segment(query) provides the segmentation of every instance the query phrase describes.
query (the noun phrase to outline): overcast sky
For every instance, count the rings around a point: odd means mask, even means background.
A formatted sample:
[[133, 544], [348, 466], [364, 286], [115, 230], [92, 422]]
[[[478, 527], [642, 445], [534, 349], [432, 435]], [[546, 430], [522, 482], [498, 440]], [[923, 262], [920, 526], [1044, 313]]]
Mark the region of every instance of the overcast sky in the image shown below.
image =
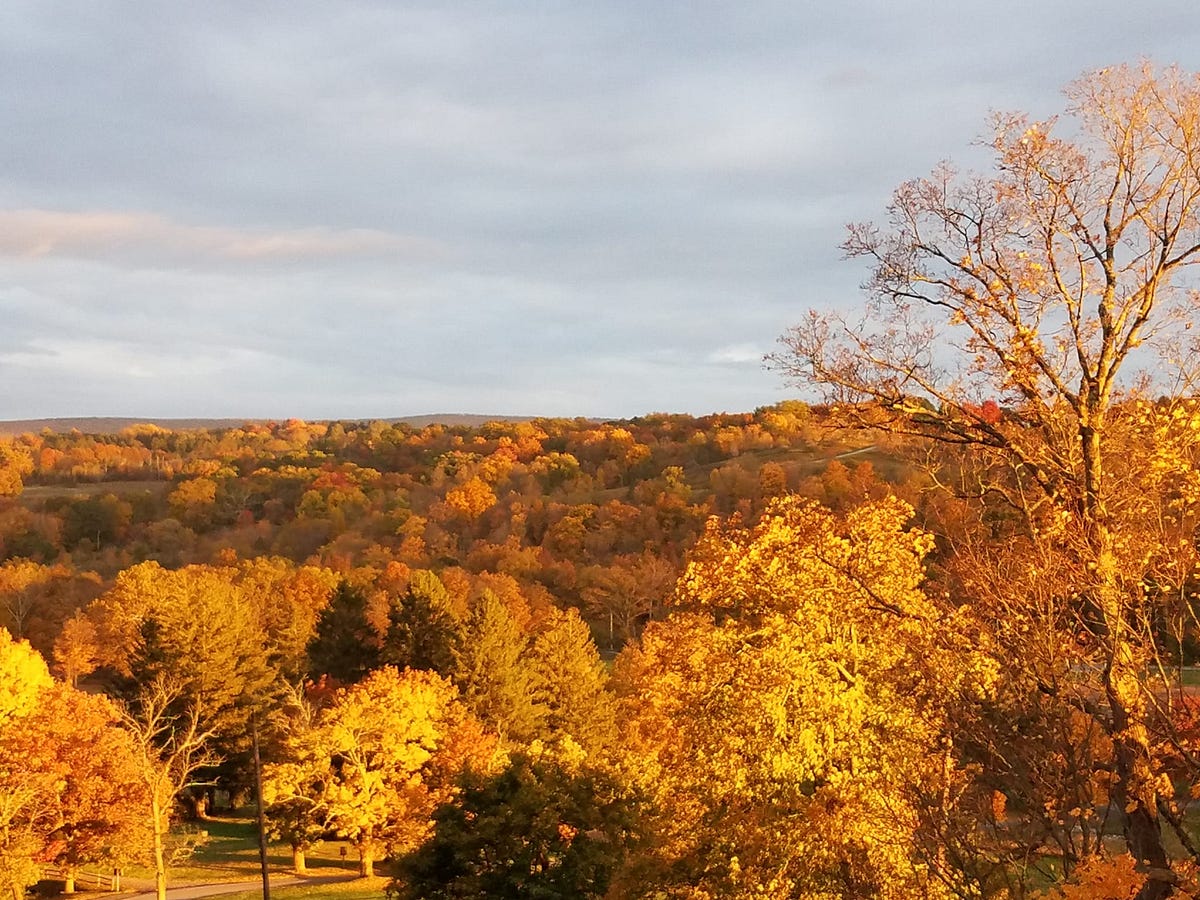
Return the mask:
[[1062, 86], [1085, 70], [1142, 58], [1200, 69], [1200, 19], [1193, 0], [1133, 3], [1108, 0], [745, 2], [368, 2], [192, 3], [5, 0], [0, 18], [0, 418], [89, 415], [368, 418], [436, 412], [600, 416], [748, 410], [795, 395], [760, 360], [805, 308], [857, 305], [863, 270], [837, 250], [846, 222], [879, 216], [894, 186], [945, 159], [987, 163], [972, 146], [993, 110], [1059, 111]]

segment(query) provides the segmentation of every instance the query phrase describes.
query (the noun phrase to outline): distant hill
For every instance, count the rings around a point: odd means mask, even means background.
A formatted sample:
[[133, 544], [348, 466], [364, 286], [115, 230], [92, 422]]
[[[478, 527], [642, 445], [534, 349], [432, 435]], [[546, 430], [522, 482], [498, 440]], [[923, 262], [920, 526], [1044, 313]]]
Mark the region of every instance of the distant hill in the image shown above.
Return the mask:
[[[115, 434], [136, 424], [153, 424], [168, 430], [225, 429], [239, 427], [248, 423], [258, 423], [282, 420], [276, 419], [217, 418], [187, 418], [77, 417], [0, 421], [0, 436], [10, 436], [28, 433], [39, 433], [47, 429], [54, 433], [64, 433], [76, 430], [85, 434]], [[372, 419], [345, 418], [339, 421], [382, 421], [390, 423], [404, 422], [417, 429], [432, 424], [478, 426], [493, 421], [517, 422], [531, 420], [535, 416], [492, 415], [447, 413], [441, 414]]]

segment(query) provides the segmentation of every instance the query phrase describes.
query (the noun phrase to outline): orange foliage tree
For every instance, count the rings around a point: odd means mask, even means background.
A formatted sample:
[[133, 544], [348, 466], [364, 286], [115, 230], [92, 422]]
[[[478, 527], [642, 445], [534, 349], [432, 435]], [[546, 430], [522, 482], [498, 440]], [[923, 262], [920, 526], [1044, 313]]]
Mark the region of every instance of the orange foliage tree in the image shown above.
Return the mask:
[[[1009, 594], [981, 598], [1030, 623], [1030, 631], [1054, 631], [1060, 644], [1079, 648], [1072, 671], [1095, 673], [1090, 689], [1074, 692], [1078, 711], [1094, 720], [1113, 742], [1112, 808], [1129, 851], [1148, 876], [1139, 900], [1170, 896], [1175, 878], [1163, 827], [1178, 824], [1173, 787], [1165, 780], [1153, 746], [1159, 724], [1155, 663], [1171, 661], [1161, 626], [1195, 566], [1194, 530], [1200, 511], [1200, 492], [1195, 477], [1200, 416], [1183, 391], [1196, 385], [1196, 354], [1187, 329], [1200, 311], [1200, 298], [1185, 273], [1200, 261], [1200, 77], [1147, 67], [1097, 70], [1070, 86], [1066, 121], [997, 115], [993, 138], [997, 172], [991, 176], [961, 176], [947, 165], [896, 190], [887, 227], [853, 225], [845, 248], [871, 263], [869, 312], [861, 323], [815, 313], [784, 336], [776, 364], [799, 383], [816, 384], [857, 423], [912, 434], [963, 449], [940, 473], [975, 495], [997, 498], [1012, 514], [1003, 543], [1028, 559], [1053, 559], [1048, 570], [1069, 583], [1048, 608]], [[1147, 388], [1175, 395], [1148, 403]]]
[[146, 844], [147, 832], [140, 808], [145, 791], [137, 772], [135, 747], [127, 734], [118, 727], [118, 712], [105, 698], [87, 694], [51, 680], [42, 659], [23, 642], [13, 642], [7, 632], [0, 628], [0, 667], [6, 687], [0, 690], [0, 880], [16, 900], [24, 896], [26, 886], [39, 879], [41, 866], [48, 863], [66, 869], [68, 888], [73, 887], [72, 871], [85, 864], [117, 863], [135, 856]]

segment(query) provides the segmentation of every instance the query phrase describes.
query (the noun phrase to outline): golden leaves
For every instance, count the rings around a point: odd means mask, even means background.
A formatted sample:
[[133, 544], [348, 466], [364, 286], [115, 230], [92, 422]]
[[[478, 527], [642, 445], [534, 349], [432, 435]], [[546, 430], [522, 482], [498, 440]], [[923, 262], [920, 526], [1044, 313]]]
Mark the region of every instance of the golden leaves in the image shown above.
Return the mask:
[[[649, 627], [639, 650], [623, 659], [621, 677], [630, 682], [632, 715], [627, 739], [646, 765], [639, 774], [666, 809], [693, 809], [696, 815], [665, 824], [673, 854], [721, 847], [723, 880], [713, 891], [726, 896], [794, 893], [803, 884], [847, 875], [888, 886], [882, 896], [939, 895], [904, 849], [913, 821], [898, 785], [924, 778], [945, 691], [964, 677], [939, 639], [940, 622], [921, 588], [923, 556], [933, 547], [930, 536], [906, 529], [912, 509], [892, 498], [857, 508], [841, 519], [812, 503], [788, 497], [772, 503], [763, 519], [751, 528], [711, 520], [679, 584], [680, 606], [696, 608]], [[737, 857], [736, 873], [724, 860]]]
[[14, 641], [6, 629], [0, 627], [0, 725], [13, 718], [26, 714], [33, 709], [40, 692], [49, 686], [52, 681], [44, 660], [26, 641]]

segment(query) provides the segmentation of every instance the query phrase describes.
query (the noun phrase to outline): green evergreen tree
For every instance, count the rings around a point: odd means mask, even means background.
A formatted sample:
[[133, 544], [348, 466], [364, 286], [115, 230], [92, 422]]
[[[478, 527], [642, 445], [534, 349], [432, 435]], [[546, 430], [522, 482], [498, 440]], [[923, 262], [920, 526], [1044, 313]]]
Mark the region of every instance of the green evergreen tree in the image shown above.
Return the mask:
[[388, 630], [380, 650], [380, 664], [406, 668], [429, 670], [449, 677], [455, 669], [455, 652], [461, 640], [460, 625], [449, 610], [449, 598], [444, 586], [434, 573], [420, 570], [413, 573], [407, 593], [394, 600], [389, 611]]
[[483, 722], [503, 738], [519, 742], [532, 740], [539, 732], [544, 710], [536, 704], [533, 695], [533, 673], [523, 655], [529, 641], [502, 601], [492, 591], [484, 591], [473, 605], [464, 628], [463, 640], [455, 652], [455, 679], [467, 704]]
[[588, 627], [575, 609], [564, 612], [555, 612], [541, 632], [534, 639], [527, 653], [533, 681], [533, 700], [544, 712], [540, 734], [552, 740], [567, 734], [590, 754], [612, 747], [616, 734], [614, 699], [607, 686], [608, 676]]
[[467, 775], [459, 798], [434, 812], [434, 834], [417, 851], [399, 860], [397, 877], [388, 894], [401, 900], [444, 900], [486, 897], [547, 900], [603, 897], [626, 855], [640, 840], [638, 800], [606, 774], [556, 759], [518, 754], [499, 776]]
[[312, 638], [307, 647], [311, 676], [325, 675], [347, 684], [358, 682], [368, 673], [381, 665], [378, 639], [367, 620], [367, 597], [361, 589], [343, 580], [334, 591], [327, 606], [320, 614]]

